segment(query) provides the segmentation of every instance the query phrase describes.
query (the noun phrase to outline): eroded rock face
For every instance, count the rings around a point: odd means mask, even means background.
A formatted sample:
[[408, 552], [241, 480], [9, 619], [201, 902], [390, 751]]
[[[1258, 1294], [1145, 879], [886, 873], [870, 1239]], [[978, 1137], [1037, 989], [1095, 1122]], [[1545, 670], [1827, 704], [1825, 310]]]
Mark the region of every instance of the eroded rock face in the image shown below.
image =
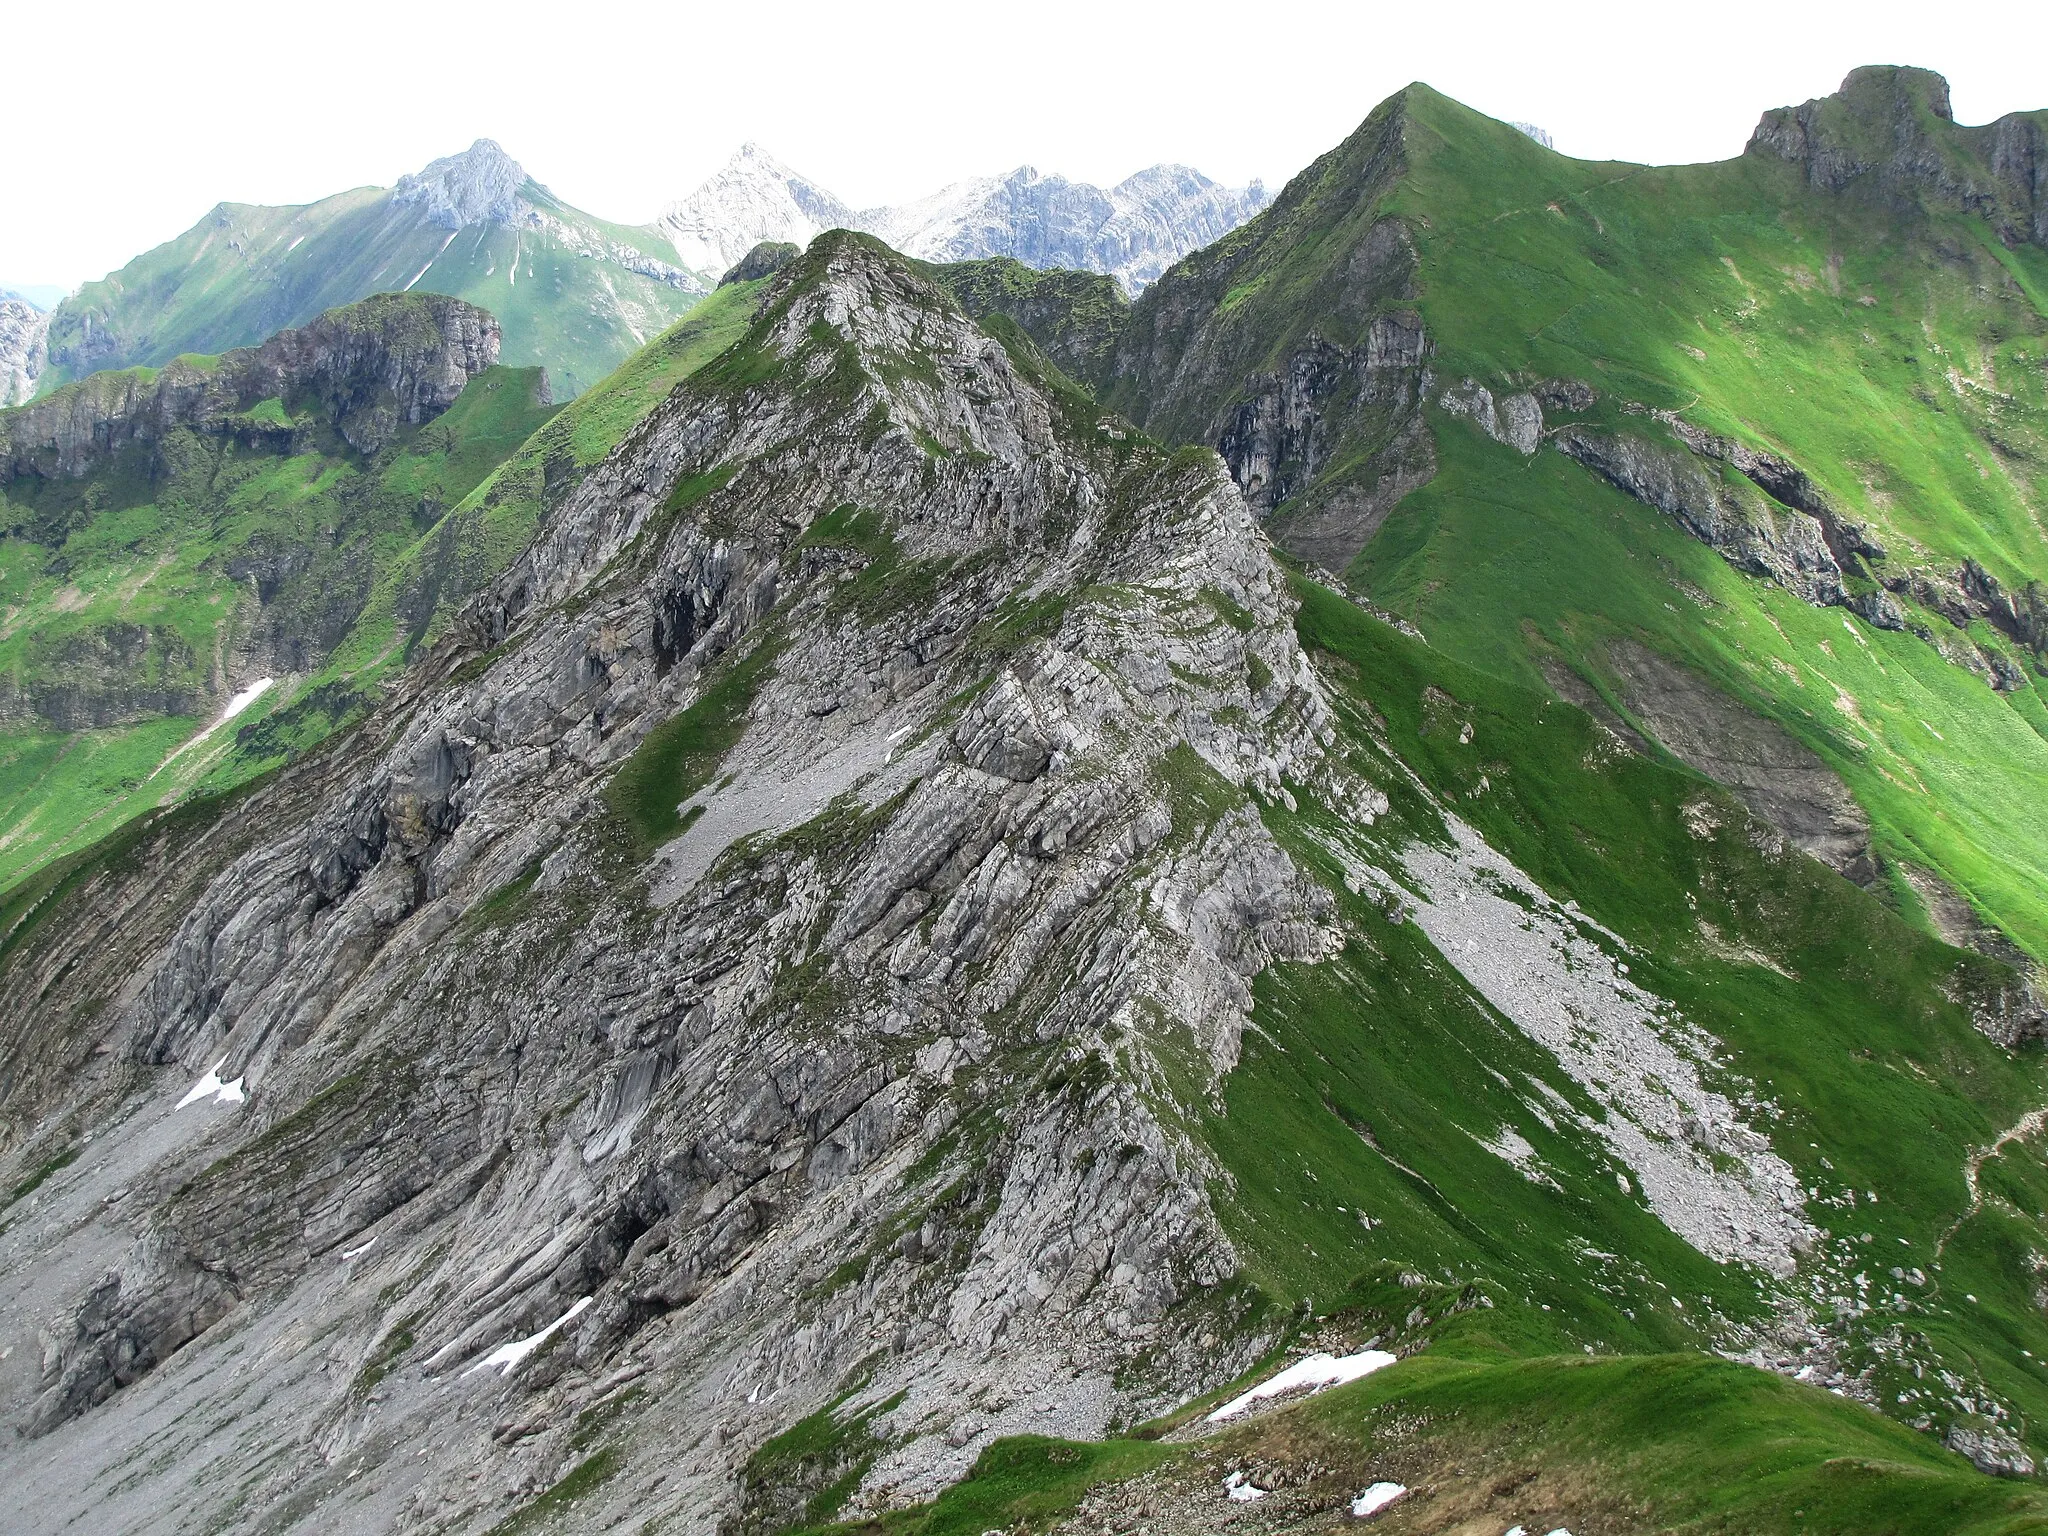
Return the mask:
[[1877, 879], [1868, 820], [1835, 771], [1781, 727], [1749, 711], [1691, 670], [1634, 641], [1619, 639], [1608, 644], [1607, 657], [1621, 683], [1624, 702], [1631, 715], [1679, 759], [1733, 791], [1758, 818], [1776, 828], [1796, 846], [1860, 885]]
[[479, 138], [467, 151], [430, 162], [422, 171], [401, 176], [393, 190], [393, 203], [402, 206], [419, 206], [431, 222], [450, 231], [484, 223], [515, 225], [525, 223], [531, 211], [522, 194], [527, 178], [523, 168], [492, 140]]
[[23, 404], [32, 398], [47, 358], [46, 338], [50, 316], [25, 300], [0, 295], [0, 408]]
[[1777, 157], [1798, 165], [1811, 185], [1839, 195], [1866, 186], [1880, 197], [1973, 213], [1989, 219], [2008, 243], [2048, 245], [2048, 133], [2042, 113], [2014, 113], [1982, 128], [1955, 124], [1946, 79], [1930, 70], [1873, 65], [1851, 71], [1836, 95], [1764, 113], [1747, 152]]
[[1542, 406], [1535, 394], [1519, 391], [1496, 396], [1493, 391], [1469, 378], [1442, 394], [1438, 402], [1448, 414], [1471, 419], [1488, 437], [1527, 456], [1539, 449], [1543, 432]]
[[258, 347], [233, 350], [202, 366], [178, 361], [152, 373], [126, 372], [94, 375], [0, 419], [0, 484], [26, 476], [75, 478], [133, 445], [149, 446], [177, 427], [213, 432], [291, 430], [232, 419], [269, 398], [314, 407], [361, 453], [374, 453], [389, 443], [401, 425], [426, 421], [452, 404], [472, 376], [496, 362], [500, 339], [499, 323], [485, 310], [447, 296], [387, 294], [329, 312], [302, 329], [282, 331]]
[[[162, 1363], [308, 1326], [346, 1344], [346, 1365], [267, 1345], [249, 1382], [287, 1433], [260, 1500], [286, 1505], [342, 1489], [351, 1466], [393, 1466], [352, 1484], [355, 1518], [373, 1525], [481, 1513], [504, 1478], [532, 1479], [580, 1413], [637, 1381], [683, 1468], [662, 1495], [703, 1526], [730, 1510], [736, 1466], [756, 1444], [835, 1393], [862, 1361], [890, 1412], [892, 1486], [930, 1488], [1012, 1423], [990, 1401], [1057, 1398], [1034, 1426], [1085, 1435], [1231, 1376], [1261, 1347], [1256, 1329], [1196, 1351], [1175, 1317], [1225, 1306], [1238, 1259], [1209, 1207], [1210, 1160], [1156, 1097], [1163, 1081], [1212, 1083], [1234, 1063], [1255, 973], [1276, 958], [1312, 961], [1335, 945], [1329, 897], [1276, 847], [1247, 798], [1320, 773], [1327, 707], [1292, 633], [1287, 587], [1221, 464], [1069, 433], [1001, 346], [885, 252], [842, 235], [784, 273], [743, 352], [683, 387], [569, 498], [522, 561], [465, 613], [457, 635], [353, 740], [297, 767], [176, 845], [176, 877], [115, 874], [1, 979], [0, 1090], [13, 1118], [95, 1081], [112, 1104], [163, 1063], [173, 1069], [140, 1123], [161, 1138], [122, 1242], [43, 1250], [43, 1364], [0, 1372], [5, 1412], [85, 1466], [152, 1424], [170, 1428], [206, 1370]], [[748, 677], [706, 813], [645, 864], [612, 776], [709, 690]], [[594, 1297], [514, 1378], [462, 1375], [494, 1346], [538, 1329]], [[186, 1081], [216, 1064], [248, 1104], [168, 1109]], [[195, 1459], [179, 1508], [214, 1498]]]
[[1706, 470], [1684, 449], [1666, 447], [1636, 434], [1568, 425], [1554, 437], [1557, 448], [1627, 494], [1667, 514], [1698, 539], [1712, 547], [1737, 568], [1777, 582], [1807, 601], [1824, 606], [1844, 601], [1843, 577], [1819, 520], [1807, 513], [1780, 505]]

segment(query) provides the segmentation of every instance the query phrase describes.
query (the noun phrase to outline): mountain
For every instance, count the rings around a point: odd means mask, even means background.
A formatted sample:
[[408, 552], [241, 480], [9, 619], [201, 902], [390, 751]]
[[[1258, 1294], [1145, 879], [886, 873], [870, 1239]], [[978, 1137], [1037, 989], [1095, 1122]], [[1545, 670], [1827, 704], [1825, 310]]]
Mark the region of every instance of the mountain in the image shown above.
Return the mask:
[[642, 228], [608, 223], [567, 206], [488, 139], [383, 188], [361, 188], [297, 208], [221, 204], [191, 230], [66, 299], [47, 317], [0, 308], [0, 400], [14, 401], [101, 370], [161, 365], [184, 353], [209, 354], [258, 343], [272, 333], [382, 290], [443, 292], [487, 307], [502, 320], [507, 365], [547, 367], [555, 394], [568, 399], [589, 388], [689, 309], [755, 246], [764, 242], [806, 243], [825, 228], [885, 229], [911, 253], [946, 261], [996, 255], [1109, 272], [1137, 288], [1184, 252], [1228, 230], [1264, 203], [1262, 188], [1223, 189], [1184, 167], [1155, 166], [1107, 192], [1029, 171], [953, 188], [909, 209], [855, 211], [749, 143], [706, 184]]
[[1162, 165], [1140, 172], [1107, 191], [1022, 167], [1006, 176], [960, 182], [914, 204], [865, 212], [858, 224], [907, 254], [939, 263], [1004, 256], [1033, 268], [1068, 268], [1112, 274], [1129, 290], [1140, 290], [1188, 251], [1215, 241], [1258, 211], [1267, 201], [1262, 185], [1226, 189], [1184, 166]]
[[1786, 833], [1950, 936], [2039, 964], [2048, 957], [2048, 842], [2010, 816], [2048, 777], [2039, 679], [2048, 665], [2048, 551], [2036, 509], [2048, 480], [2048, 419], [2042, 415], [2043, 257], [2039, 112], [1972, 129], [1953, 124], [1940, 77], [1910, 69], [1852, 73], [1840, 96], [1767, 115], [1743, 157], [1717, 165], [1652, 169], [1567, 160], [1418, 85], [1390, 100], [1348, 141], [1298, 177], [1262, 217], [1180, 265], [1126, 310], [1097, 295], [1078, 330], [1054, 286], [1019, 275], [982, 296], [1066, 349], [1067, 364], [1153, 433], [1216, 446], [1281, 543], [1400, 615], [1453, 655], [1596, 707], [1633, 735], [1738, 788]]
[[[914, 261], [855, 231], [748, 256], [716, 333], [697, 315], [534, 432], [400, 558], [370, 695], [229, 793], [188, 798], [14, 880], [0, 902], [0, 1463], [34, 1529], [674, 1529], [750, 1536], [1326, 1529], [2048, 1531], [2048, 1330], [2036, 817], [2044, 740], [2032, 643], [2047, 254], [2030, 233], [2040, 115], [1959, 127], [1934, 76], [1880, 69], [1766, 122], [1737, 161], [1667, 170], [1576, 162], [1418, 85], [1396, 95], [1257, 216], [1129, 299], [1110, 275]], [[37, 490], [116, 550], [134, 536], [95, 466], [66, 481], [53, 428]], [[343, 390], [330, 425], [403, 416]]]
[[265, 755], [239, 752], [235, 730], [277, 733], [272, 714], [347, 636], [379, 574], [443, 507], [461, 498], [550, 412], [543, 374], [498, 365], [499, 327], [485, 311], [438, 295], [384, 295], [328, 314], [253, 349], [92, 376], [0, 416], [0, 583], [7, 619], [0, 645], [0, 877], [11, 879], [110, 831], [133, 814], [202, 786], [224, 789], [266, 766]]
[[52, 309], [67, 296], [68, 290], [58, 285], [50, 284], [14, 284], [0, 283], [0, 298], [11, 298], [20, 299], [41, 310]]
[[1005, 176], [963, 180], [909, 205], [856, 210], [750, 143], [700, 189], [664, 212], [654, 226], [674, 245], [680, 263], [709, 283], [763, 240], [805, 243], [826, 229], [844, 227], [869, 231], [906, 254], [939, 263], [1005, 256], [1034, 268], [1071, 268], [1112, 274], [1129, 289], [1140, 289], [1180, 256], [1227, 233], [1263, 206], [1267, 196], [1258, 182], [1244, 189], [1224, 188], [1184, 166], [1158, 165], [1106, 190], [1022, 167]]
[[652, 227], [674, 248], [678, 262], [708, 288], [757, 244], [775, 241], [804, 245], [825, 229], [856, 227], [857, 215], [834, 195], [785, 166], [750, 141], [692, 194], [666, 207]]
[[672, 264], [649, 232], [606, 223], [565, 205], [488, 139], [433, 163], [389, 189], [361, 188], [297, 208], [221, 204], [191, 229], [61, 303], [49, 318], [47, 389], [100, 369], [162, 365], [183, 352], [213, 353], [257, 343], [281, 328], [304, 324], [323, 311], [383, 291], [441, 292], [485, 306], [502, 320], [507, 365], [547, 367], [556, 393], [569, 397], [589, 387], [688, 309], [703, 288]]

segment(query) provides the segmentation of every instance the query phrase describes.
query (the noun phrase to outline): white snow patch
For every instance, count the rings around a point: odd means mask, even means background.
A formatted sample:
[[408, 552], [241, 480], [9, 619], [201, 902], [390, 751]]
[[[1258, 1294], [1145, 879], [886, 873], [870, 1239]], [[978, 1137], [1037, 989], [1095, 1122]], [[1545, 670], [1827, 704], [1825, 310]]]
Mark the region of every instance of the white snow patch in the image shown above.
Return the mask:
[[264, 677], [256, 680], [232, 696], [221, 715], [212, 728], [216, 728], [239, 715], [274, 685], [274, 678]]
[[1264, 1497], [1267, 1491], [1254, 1485], [1242, 1472], [1234, 1471], [1225, 1479], [1224, 1487], [1229, 1499], [1238, 1502], [1250, 1502]]
[[293, 240], [287, 248], [287, 255], [306, 239], [306, 235], [300, 235]]
[[274, 685], [274, 679], [266, 677], [255, 681], [232, 697], [220, 716], [202, 730], [181, 744], [165, 757], [151, 773], [152, 779], [184, 754], [208, 739], [226, 723], [234, 718]]
[[375, 1246], [377, 1239], [374, 1234], [369, 1240], [356, 1248], [343, 1250], [339, 1257], [345, 1262], [352, 1261], [368, 1251]]
[[1503, 1126], [1492, 1139], [1477, 1138], [1484, 1147], [1512, 1165], [1529, 1182], [1558, 1189], [1555, 1181], [1544, 1171], [1534, 1145], [1511, 1126]]
[[1351, 1501], [1350, 1510], [1354, 1518], [1362, 1518], [1375, 1514], [1405, 1495], [1408, 1490], [1405, 1486], [1394, 1482], [1383, 1481], [1375, 1483]]
[[224, 1057], [196, 1082], [175, 1108], [181, 1109], [191, 1104], [210, 1097], [221, 1103], [245, 1103], [244, 1078], [240, 1077], [224, 1083], [218, 1076], [219, 1068], [226, 1062]]
[[1301, 1390], [1315, 1391], [1361, 1378], [1396, 1362], [1397, 1356], [1384, 1351], [1366, 1350], [1349, 1356], [1337, 1357], [1321, 1352], [1307, 1356], [1216, 1409], [1207, 1417], [1210, 1423], [1238, 1416], [1257, 1402]]
[[561, 1316], [533, 1335], [503, 1345], [470, 1367], [465, 1376], [493, 1366], [501, 1367], [501, 1375], [509, 1375], [555, 1333], [579, 1315], [592, 1304], [593, 1297], [585, 1296], [577, 1301]]

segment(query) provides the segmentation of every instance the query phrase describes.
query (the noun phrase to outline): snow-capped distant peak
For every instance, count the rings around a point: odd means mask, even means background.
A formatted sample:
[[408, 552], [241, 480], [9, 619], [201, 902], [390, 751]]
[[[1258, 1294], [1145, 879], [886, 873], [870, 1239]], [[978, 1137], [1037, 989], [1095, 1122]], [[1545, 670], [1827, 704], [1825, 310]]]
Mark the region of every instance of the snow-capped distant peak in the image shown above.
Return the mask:
[[466, 152], [434, 160], [420, 172], [401, 176], [394, 191], [394, 201], [402, 205], [422, 205], [430, 222], [451, 230], [486, 223], [513, 225], [525, 223], [530, 209], [521, 192], [528, 177], [521, 166], [493, 140], [479, 138]]
[[722, 168], [688, 196], [670, 205], [657, 219], [657, 227], [675, 248], [681, 265], [714, 281], [762, 241], [794, 243], [802, 247], [824, 229], [854, 225], [854, 212], [832, 194], [785, 165], [750, 140]]
[[846, 227], [868, 230], [908, 256], [942, 262], [1007, 256], [1035, 268], [1066, 267], [1110, 273], [1136, 291], [1189, 251], [1218, 238], [1259, 211], [1270, 200], [1262, 184], [1225, 188], [1189, 167], [1170, 163], [1149, 167], [1108, 190], [1022, 165], [1005, 174], [962, 179], [914, 202], [857, 211], [750, 141], [696, 191], [666, 209], [655, 226], [675, 248], [681, 265], [713, 282], [762, 241], [806, 244], [825, 228]]

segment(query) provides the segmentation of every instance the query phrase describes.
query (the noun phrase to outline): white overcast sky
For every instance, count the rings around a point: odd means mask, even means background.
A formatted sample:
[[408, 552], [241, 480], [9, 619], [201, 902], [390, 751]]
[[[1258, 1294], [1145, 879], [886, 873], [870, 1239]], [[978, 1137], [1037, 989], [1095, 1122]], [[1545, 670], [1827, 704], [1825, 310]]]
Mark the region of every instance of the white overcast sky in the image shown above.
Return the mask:
[[1919, 63], [1948, 75], [1962, 122], [2048, 106], [2048, 4], [2041, 0], [1843, 4], [1833, 0], [1713, 3], [1314, 3], [1310, 0], [1153, 3], [872, 0], [634, 4], [573, 0], [457, 5], [360, 0], [331, 4], [9, 0], [0, 10], [12, 151], [0, 228], [0, 283], [80, 283], [187, 228], [218, 200], [290, 204], [395, 177], [480, 136], [493, 137], [572, 205], [626, 223], [648, 219], [751, 139], [859, 207], [917, 197], [952, 179], [1028, 165], [1106, 184], [1159, 160], [1179, 160], [1234, 184], [1259, 175], [1276, 188], [1405, 82], [1420, 79], [1494, 116], [1538, 122], [1572, 155], [1671, 163], [1736, 155], [1762, 109], [1827, 93], [1858, 63]]

